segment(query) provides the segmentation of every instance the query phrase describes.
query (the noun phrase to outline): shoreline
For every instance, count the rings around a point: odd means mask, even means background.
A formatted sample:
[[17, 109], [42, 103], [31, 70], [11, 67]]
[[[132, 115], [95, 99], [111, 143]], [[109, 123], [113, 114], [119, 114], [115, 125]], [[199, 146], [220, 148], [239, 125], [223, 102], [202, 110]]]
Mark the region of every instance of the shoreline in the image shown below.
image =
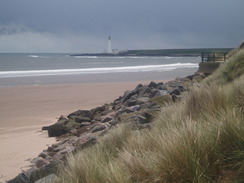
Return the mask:
[[115, 73], [110, 73], [92, 74], [88, 74], [66, 75], [40, 76], [20, 77], [0, 78], [0, 88], [4, 87], [23, 86], [47, 85], [60, 84], [80, 84], [101, 83], [134, 82], [138, 83], [142, 81], [147, 81], [168, 80], [175, 79], [175, 77], [185, 77], [193, 73], [197, 72], [198, 68], [190, 68], [186, 69], [175, 69], [174, 71], [168, 70], [170, 71], [164, 71], [160, 72], [160, 71], [155, 72], [151, 71], [143, 72], [137, 72]]
[[[55, 142], [55, 138], [47, 138], [47, 132], [41, 132], [41, 127], [55, 123], [60, 115], [67, 115], [70, 113], [80, 109], [90, 109], [111, 102], [120, 96], [124, 94], [125, 91], [134, 89], [139, 83], [144, 84], [149, 84], [150, 81], [135, 81], [133, 82], [111, 82], [99, 83], [63, 84], [24, 86], [0, 87], [0, 98], [1, 102], [0, 111], [1, 118], [0, 127], [0, 159], [1, 163], [0, 168], [0, 182], [8, 180], [14, 177], [30, 165], [30, 160], [38, 156], [39, 153], [49, 145], [53, 144]], [[156, 80], [161, 82], [165, 82], [168, 80]]]

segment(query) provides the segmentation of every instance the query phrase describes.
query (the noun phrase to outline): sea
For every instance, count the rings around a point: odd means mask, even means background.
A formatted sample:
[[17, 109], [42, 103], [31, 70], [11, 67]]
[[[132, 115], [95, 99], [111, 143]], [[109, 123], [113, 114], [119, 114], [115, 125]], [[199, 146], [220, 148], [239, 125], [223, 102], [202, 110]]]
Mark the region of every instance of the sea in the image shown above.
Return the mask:
[[125, 57], [117, 56], [72, 56], [68, 54], [42, 53], [0, 53], [0, 87], [6, 86], [27, 85], [54, 84], [80, 83], [99, 82], [122, 82], [148, 80], [164, 80], [173, 79], [176, 77], [183, 77], [194, 74], [198, 69], [198, 65], [201, 60], [201, 57], [175, 57], [161, 56], [153, 57], [123, 56]]

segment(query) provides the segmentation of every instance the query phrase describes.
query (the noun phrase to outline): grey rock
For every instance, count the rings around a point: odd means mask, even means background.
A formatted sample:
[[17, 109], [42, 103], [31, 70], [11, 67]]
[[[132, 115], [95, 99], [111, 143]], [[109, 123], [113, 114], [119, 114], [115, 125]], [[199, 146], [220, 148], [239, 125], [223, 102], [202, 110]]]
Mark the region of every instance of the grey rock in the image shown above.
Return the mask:
[[111, 121], [115, 116], [115, 112], [113, 111], [109, 113], [108, 113], [104, 116], [101, 117], [101, 122], [104, 123]]
[[46, 152], [42, 152], [37, 156], [39, 157], [46, 158], [48, 155], [48, 153]]
[[82, 122], [80, 125], [80, 127], [88, 126], [92, 123], [90, 122]]
[[49, 125], [48, 132], [48, 136], [51, 137], [57, 137], [62, 135], [68, 133], [69, 130], [68, 127], [67, 127], [63, 125], [57, 124], [58, 123], [54, 124], [50, 126]]
[[158, 86], [158, 84], [152, 81], [151, 81], [149, 85], [148, 86], [148, 87], [153, 88], [157, 88]]
[[133, 95], [138, 94], [138, 91], [137, 90], [134, 90], [130, 91], [126, 91], [124, 94], [122, 103], [123, 102], [124, 103], [125, 102], [133, 96]]
[[93, 133], [107, 129], [106, 128], [106, 126], [101, 124], [99, 124], [95, 126], [89, 131], [92, 133]]
[[136, 88], [135, 89], [135, 90], [139, 90], [144, 86], [142, 84], [138, 84]]
[[134, 105], [136, 106], [126, 107], [125, 112], [130, 113], [140, 110], [140, 105]]
[[93, 115], [93, 111], [91, 110], [79, 110], [77, 111], [72, 113], [67, 116], [68, 118], [69, 119], [80, 116], [84, 117], [88, 117], [88, 118], [92, 119]]
[[168, 91], [166, 90], [158, 90], [156, 94], [155, 93], [155, 97], [158, 96], [168, 95]]
[[174, 89], [171, 93], [170, 91], [170, 95], [180, 95], [181, 93], [181, 92], [178, 88], [176, 89]]
[[30, 183], [29, 177], [24, 173], [21, 173], [13, 179], [7, 182], [10, 183]]
[[35, 183], [54, 183], [56, 178], [57, 178], [56, 174], [51, 174], [47, 176], [34, 182]]
[[36, 157], [38, 158], [34, 158], [32, 161], [33, 164], [34, 162], [34, 165], [38, 168], [40, 168], [48, 164], [50, 164], [48, 163], [50, 162], [45, 159], [41, 157]]
[[142, 98], [138, 98], [136, 102], [137, 105], [143, 105], [141, 104], [146, 103], [151, 100], [150, 99], [149, 97], [140, 97]]
[[58, 120], [58, 121], [63, 120], [68, 120], [68, 118], [66, 116], [62, 115], [61, 115]]
[[167, 90], [167, 88], [164, 83], [160, 83], [157, 85], [159, 85], [157, 89], [162, 90]]
[[136, 102], [138, 102], [134, 99], [130, 100], [128, 100], [125, 105], [128, 107], [136, 105]]
[[95, 144], [97, 142], [96, 138], [88, 135], [84, 135], [84, 136], [79, 137], [79, 139], [78, 139], [76, 144], [76, 148], [80, 150], [81, 149], [83, 149], [89, 147], [91, 145]]
[[111, 121], [113, 118], [114, 117], [106, 116], [102, 116], [101, 119], [102, 124], [103, 123]]
[[43, 126], [42, 129], [42, 131], [47, 131], [49, 127], [50, 126]]
[[80, 117], [76, 117], [74, 118], [75, 122], [79, 123], [86, 122], [90, 122], [91, 120], [92, 119], [88, 117], [78, 116]]

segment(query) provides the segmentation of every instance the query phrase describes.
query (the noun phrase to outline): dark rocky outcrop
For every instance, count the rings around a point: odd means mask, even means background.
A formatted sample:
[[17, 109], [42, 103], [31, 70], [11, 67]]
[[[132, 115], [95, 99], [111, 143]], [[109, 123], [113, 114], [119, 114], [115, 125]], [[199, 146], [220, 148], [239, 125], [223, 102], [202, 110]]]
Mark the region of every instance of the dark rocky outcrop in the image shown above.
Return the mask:
[[57, 172], [57, 167], [60, 162], [64, 162], [67, 154], [74, 153], [78, 150], [81, 150], [97, 143], [97, 139], [108, 131], [112, 127], [120, 123], [130, 125], [134, 129], [150, 128], [154, 117], [166, 103], [179, 101], [182, 97], [183, 93], [188, 91], [189, 87], [196, 84], [205, 77], [203, 74], [200, 73], [184, 78], [176, 78], [175, 80], [164, 83], [160, 83], [150, 82], [149, 85], [145, 85], [139, 84], [133, 91], [127, 91], [121, 96], [109, 104], [106, 104], [90, 110], [79, 110], [72, 113], [67, 116], [60, 116], [56, 123], [47, 127], [43, 127], [43, 130], [48, 130], [48, 135], [51, 137], [57, 137], [57, 143], [52, 145], [42, 152], [41, 152], [37, 158], [32, 161], [33, 167], [29, 170], [19, 175], [8, 183], [31, 183], [36, 181], [51, 174], [53, 178]]

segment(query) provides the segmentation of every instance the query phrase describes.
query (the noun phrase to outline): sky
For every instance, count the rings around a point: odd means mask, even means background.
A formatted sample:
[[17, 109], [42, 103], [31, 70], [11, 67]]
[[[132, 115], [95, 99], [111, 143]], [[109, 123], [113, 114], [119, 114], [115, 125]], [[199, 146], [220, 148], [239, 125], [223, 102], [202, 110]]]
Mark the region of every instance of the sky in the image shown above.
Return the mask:
[[113, 49], [123, 50], [138, 49], [163, 49], [186, 48], [227, 48], [239, 46], [244, 39], [244, 0], [0, 0], [0, 53], [12, 52], [37, 53], [88, 53], [103, 52], [107, 51], [108, 43], [108, 37], [111, 36]]

